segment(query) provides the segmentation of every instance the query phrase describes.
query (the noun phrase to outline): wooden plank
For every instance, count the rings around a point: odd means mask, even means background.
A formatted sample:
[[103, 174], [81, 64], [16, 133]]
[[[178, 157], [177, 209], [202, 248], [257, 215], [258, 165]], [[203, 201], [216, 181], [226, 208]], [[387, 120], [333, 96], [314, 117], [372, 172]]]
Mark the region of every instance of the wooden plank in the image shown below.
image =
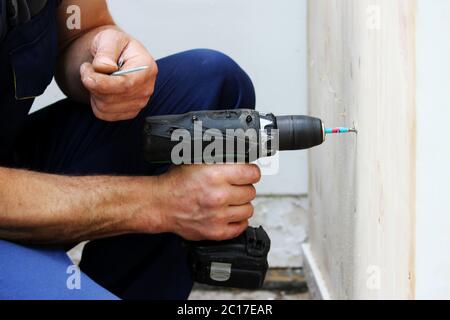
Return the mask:
[[330, 137], [324, 146], [310, 152], [310, 185], [309, 190], [311, 205], [310, 242], [311, 248], [332, 296], [341, 299], [350, 298], [361, 299], [394, 298], [405, 299], [414, 298], [415, 159], [415, 0], [310, 0], [308, 9], [309, 75], [309, 105], [311, 114], [322, 118], [329, 125], [355, 125], [360, 132], [354, 137]]

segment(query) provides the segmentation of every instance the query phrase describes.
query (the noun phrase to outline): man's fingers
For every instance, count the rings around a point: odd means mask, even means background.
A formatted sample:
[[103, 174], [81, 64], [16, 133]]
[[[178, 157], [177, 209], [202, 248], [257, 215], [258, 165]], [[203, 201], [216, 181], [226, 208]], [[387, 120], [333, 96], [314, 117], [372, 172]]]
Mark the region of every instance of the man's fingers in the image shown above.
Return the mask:
[[247, 228], [248, 228], [249, 224], [248, 220], [247, 220], [236, 223], [233, 223], [229, 224], [228, 228], [228, 232], [229, 236], [226, 238], [230, 239], [234, 239], [238, 237], [243, 233], [244, 233]]
[[99, 33], [93, 40], [91, 48], [91, 52], [94, 58], [93, 62], [93, 66], [96, 72], [109, 74], [119, 69], [118, 62], [120, 58], [122, 53], [128, 45], [130, 41], [129, 36], [125, 33], [110, 29]]
[[115, 77], [96, 72], [92, 64], [88, 63], [85, 63], [81, 66], [80, 71], [81, 79], [84, 86], [92, 93], [98, 95], [117, 94], [126, 93], [129, 89], [133, 87], [133, 81], [131, 77]]
[[231, 187], [229, 194], [229, 204], [235, 206], [245, 205], [245, 204], [249, 203], [255, 199], [256, 197], [256, 190], [254, 186], [253, 185], [250, 185], [246, 186], [235, 186]]
[[254, 208], [252, 204], [248, 203], [247, 204], [239, 206], [231, 206], [227, 208], [226, 213], [226, 217], [227, 221], [231, 223], [235, 223], [245, 221], [249, 219], [253, 216], [254, 210]]
[[246, 185], [250, 185], [255, 184], [259, 182], [261, 178], [261, 172], [258, 166], [253, 164], [232, 164], [228, 165], [224, 165], [223, 170], [227, 170], [228, 182], [236, 186]]
[[95, 102], [95, 106], [97, 110], [103, 113], [116, 114], [120, 114], [125, 112], [132, 112], [136, 111], [137, 112], [143, 109], [149, 103], [149, 98], [145, 97], [139, 98], [132, 98], [128, 99], [126, 98], [122, 98], [122, 100], [117, 99], [117, 95], [111, 97], [116, 99], [103, 99], [94, 95], [93, 94], [93, 99]]
[[226, 226], [221, 226], [220, 228], [212, 229], [211, 228], [206, 231], [206, 238], [210, 240], [221, 241], [227, 240], [234, 239], [241, 235], [248, 227], [249, 223], [247, 219], [244, 221], [234, 223], [230, 223]]
[[105, 121], [112, 122], [126, 120], [130, 120], [136, 118], [140, 112], [140, 110], [136, 110], [119, 113], [114, 113], [106, 112], [101, 110], [97, 107], [97, 103], [95, 99], [91, 97], [91, 104], [94, 115], [99, 119]]
[[234, 173], [230, 177], [229, 182], [234, 185], [240, 186], [245, 185], [250, 185], [255, 184], [259, 182], [261, 178], [261, 173], [260, 169], [257, 165], [253, 164], [239, 164], [237, 165], [229, 165], [230, 167], [237, 166], [233, 169]]

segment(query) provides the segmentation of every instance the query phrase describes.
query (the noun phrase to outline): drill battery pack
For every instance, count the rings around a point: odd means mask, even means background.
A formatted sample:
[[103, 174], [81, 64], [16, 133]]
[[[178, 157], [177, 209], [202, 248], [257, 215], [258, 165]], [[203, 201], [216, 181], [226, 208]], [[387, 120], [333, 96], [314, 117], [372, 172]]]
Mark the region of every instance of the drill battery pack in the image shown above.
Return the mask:
[[268, 263], [267, 259], [270, 248], [270, 238], [262, 227], [257, 228], [249, 227], [242, 235], [235, 239], [221, 242], [207, 241], [192, 243], [189, 252], [193, 278], [196, 282], [209, 285], [247, 289], [259, 289], [263, 286], [268, 267]]

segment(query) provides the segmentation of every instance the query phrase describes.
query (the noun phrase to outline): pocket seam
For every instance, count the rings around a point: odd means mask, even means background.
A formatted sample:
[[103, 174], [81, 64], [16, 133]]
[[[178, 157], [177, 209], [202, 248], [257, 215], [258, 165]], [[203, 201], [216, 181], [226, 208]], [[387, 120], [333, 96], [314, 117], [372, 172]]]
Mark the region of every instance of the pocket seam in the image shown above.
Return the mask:
[[35, 45], [45, 36], [46, 32], [48, 32], [50, 24], [50, 21], [48, 21], [45, 26], [42, 32], [32, 41], [23, 44], [13, 49], [9, 52], [9, 56], [11, 57], [11, 65], [13, 76], [14, 87], [14, 91], [15, 99], [18, 101], [28, 100], [31, 99], [35, 99], [38, 95], [22, 97], [18, 97], [17, 88], [17, 83], [16, 66], [12, 58], [15, 55], [20, 53], [20, 52], [28, 47], [31, 47]]

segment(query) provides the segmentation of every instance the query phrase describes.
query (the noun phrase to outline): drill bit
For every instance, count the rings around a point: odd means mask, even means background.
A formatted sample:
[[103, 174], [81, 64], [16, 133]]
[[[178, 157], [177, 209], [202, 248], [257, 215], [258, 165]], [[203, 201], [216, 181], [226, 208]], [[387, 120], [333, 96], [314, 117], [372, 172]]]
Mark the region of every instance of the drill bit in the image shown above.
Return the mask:
[[341, 127], [338, 127], [334, 128], [325, 128], [325, 133], [328, 134], [332, 134], [349, 133], [357, 133], [357, 132], [356, 128]]

